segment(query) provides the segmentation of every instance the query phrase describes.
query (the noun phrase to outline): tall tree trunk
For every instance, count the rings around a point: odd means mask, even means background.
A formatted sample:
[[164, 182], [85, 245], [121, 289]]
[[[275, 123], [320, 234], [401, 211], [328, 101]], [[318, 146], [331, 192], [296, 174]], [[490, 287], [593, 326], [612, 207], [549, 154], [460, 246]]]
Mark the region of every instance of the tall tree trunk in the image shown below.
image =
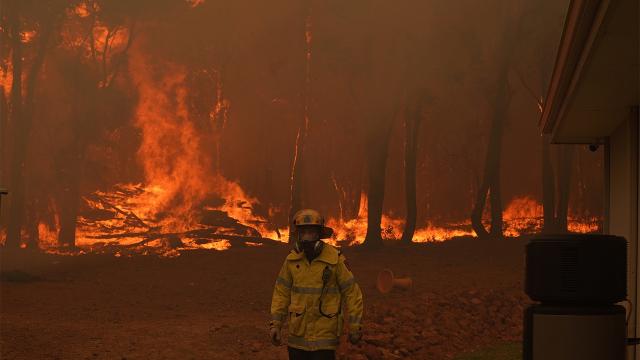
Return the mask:
[[10, 190], [9, 205], [9, 220], [7, 230], [7, 236], [5, 246], [13, 248], [18, 248], [21, 241], [20, 236], [22, 225], [22, 219], [24, 215], [23, 196], [24, 198], [22, 187], [24, 154], [14, 152], [20, 147], [19, 143], [25, 130], [22, 118], [22, 112], [23, 106], [22, 101], [22, 46], [20, 36], [20, 1], [11, 1], [8, 6], [9, 10], [9, 30], [12, 48], [12, 62], [13, 70], [12, 77], [10, 122], [12, 129], [18, 136], [13, 139], [14, 144], [13, 155], [10, 168], [11, 177], [9, 185]]
[[406, 244], [411, 244], [416, 227], [417, 215], [417, 207], [416, 172], [416, 163], [418, 142], [419, 136], [419, 131], [422, 120], [422, 107], [420, 102], [423, 99], [419, 99], [410, 105], [405, 118], [405, 159], [404, 163], [405, 167], [405, 189], [407, 212], [406, 221], [401, 241]]
[[8, 100], [5, 93], [4, 88], [0, 88], [0, 187], [6, 184], [6, 171], [3, 164], [6, 164], [7, 144], [7, 135], [6, 137], [7, 130], [9, 111]]
[[[12, 112], [17, 111], [12, 117], [16, 135], [13, 153], [11, 187], [12, 194], [10, 207], [9, 222], [7, 237], [7, 245], [12, 247], [19, 246], [21, 240], [20, 235], [25, 214], [26, 176], [28, 143], [34, 113], [36, 84], [42, 67], [53, 29], [53, 22], [47, 22], [42, 27], [37, 52], [27, 76], [24, 104], [19, 95], [13, 93], [21, 91], [21, 82], [12, 86]], [[14, 51], [21, 52], [19, 29], [19, 24], [12, 25], [12, 35], [17, 37], [13, 39]], [[21, 77], [21, 71], [16, 72], [14, 62], [14, 80]], [[14, 52], [13, 61], [17, 60], [21, 70], [21, 59], [16, 57]]]
[[[472, 226], [478, 237], [501, 237], [503, 229], [503, 209], [501, 197], [501, 178], [500, 180], [502, 138], [504, 123], [506, 121], [507, 113], [510, 104], [509, 73], [517, 41], [520, 36], [523, 13], [517, 18], [508, 20], [504, 35], [504, 39], [498, 65], [498, 76], [496, 80], [496, 89], [492, 103], [494, 110], [482, 182], [477, 197], [471, 216]], [[482, 215], [488, 194], [490, 198], [491, 216], [491, 224], [490, 231], [487, 231], [482, 223]]]
[[569, 145], [561, 145], [558, 160], [557, 180], [558, 198], [556, 217], [557, 231], [563, 233], [568, 231], [568, 214], [570, 189], [571, 171], [573, 155], [573, 148]]
[[[498, 237], [502, 235], [503, 222], [502, 215], [502, 207], [500, 191], [500, 173], [501, 151], [503, 124], [508, 109], [509, 101], [507, 81], [508, 69], [507, 62], [501, 70], [501, 75], [498, 82], [498, 88], [494, 102], [495, 110], [490, 133], [488, 147], [482, 181], [471, 217], [473, 229], [480, 238], [489, 236]], [[482, 215], [486, 202], [487, 194], [489, 197], [491, 212], [491, 225], [490, 232], [486, 230], [482, 222]]]
[[293, 216], [295, 212], [301, 209], [303, 201], [302, 200], [304, 172], [304, 153], [310, 120], [310, 103], [311, 79], [310, 75], [311, 69], [312, 31], [311, 4], [308, 0], [304, 5], [304, 29], [305, 51], [305, 75], [303, 89], [303, 112], [297, 134], [291, 173], [291, 198], [289, 212], [289, 243], [294, 241], [293, 237], [290, 235], [294, 233], [293, 224]]
[[385, 114], [375, 113], [371, 116], [378, 117], [374, 120], [367, 140], [367, 157], [368, 187], [367, 196], [368, 200], [367, 231], [363, 245], [372, 248], [378, 248], [383, 245], [381, 231], [381, 223], [385, 190], [386, 172], [386, 167], [392, 120], [395, 118], [395, 114], [389, 119], [381, 118]]
[[359, 163], [360, 167], [357, 176], [354, 182], [350, 183], [350, 185], [347, 191], [346, 195], [345, 220], [350, 220], [358, 218], [360, 214], [360, 209], [363, 196], [363, 179], [365, 175], [364, 173], [366, 169], [366, 167]]
[[556, 231], [557, 226], [555, 212], [555, 188], [554, 173], [551, 161], [549, 137], [546, 135], [542, 137], [542, 158], [543, 204], [543, 232], [548, 233], [552, 233]]
[[[7, 131], [9, 122], [8, 123], [9, 109], [8, 100], [5, 92], [3, 88], [0, 88], [0, 188], [6, 188], [8, 182], [6, 165], [9, 158], [7, 154], [9, 152]], [[0, 234], [5, 230], [6, 223], [2, 214], [6, 214], [6, 211], [8, 203], [7, 201], [2, 201], [5, 196], [0, 194]]]
[[[82, 166], [83, 160], [81, 155], [79, 159], [72, 159], [68, 165], [68, 173], [63, 179], [67, 180], [64, 192], [62, 196], [62, 206], [60, 206], [60, 230], [58, 242], [59, 246], [69, 248], [74, 248], [76, 243], [75, 241], [78, 211], [80, 203], [80, 180], [82, 176]], [[78, 148], [76, 145], [74, 148]]]
[[471, 215], [471, 220], [472, 228], [476, 234], [480, 238], [485, 238], [489, 236], [489, 232], [485, 228], [482, 222], [482, 217], [483, 213], [486, 203], [487, 194], [489, 190], [488, 184], [483, 180], [478, 190], [476, 201], [474, 204]]
[[[58, 177], [64, 185], [62, 193], [60, 197], [60, 229], [58, 241], [59, 246], [67, 248], [74, 248], [76, 243], [75, 240], [77, 224], [77, 219], [80, 202], [80, 186], [84, 173], [84, 155], [85, 143], [83, 133], [86, 134], [87, 122], [89, 118], [89, 113], [86, 108], [91, 100], [87, 95], [92, 93], [91, 89], [83, 89], [81, 77], [79, 71], [71, 70], [71, 81], [76, 78], [76, 81], [68, 86], [75, 90], [74, 99], [77, 99], [72, 106], [72, 118], [77, 125], [74, 130], [75, 134], [67, 152], [68, 155], [62, 164], [58, 164], [59, 170]], [[95, 117], [92, 120], [96, 121]]]

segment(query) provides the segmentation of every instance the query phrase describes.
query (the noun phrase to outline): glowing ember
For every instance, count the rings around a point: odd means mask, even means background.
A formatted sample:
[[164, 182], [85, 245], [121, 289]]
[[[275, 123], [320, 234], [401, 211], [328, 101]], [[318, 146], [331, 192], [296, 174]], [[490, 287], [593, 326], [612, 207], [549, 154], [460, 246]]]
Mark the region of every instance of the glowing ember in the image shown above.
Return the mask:
[[586, 220], [582, 220], [570, 217], [568, 223], [568, 231], [575, 233], [591, 233], [600, 231], [600, 220], [596, 217], [592, 217]]
[[206, 1], [204, 0], [185, 0], [188, 5], [192, 8], [194, 8], [204, 3]]
[[35, 30], [32, 30], [28, 31], [24, 31], [20, 33], [20, 39], [22, 43], [28, 43], [32, 41], [35, 37], [37, 33]]
[[56, 247], [58, 244], [59, 231], [59, 227], [51, 228], [46, 224], [41, 221], [38, 225], [38, 229], [39, 245], [41, 248], [45, 248]]
[[6, 94], [10, 94], [12, 84], [13, 80], [13, 72], [12, 74], [13, 68], [12, 66], [9, 62], [9, 64], [6, 69], [6, 70], [2, 67], [0, 65], [0, 87], [4, 92]]
[[505, 209], [503, 213], [504, 228], [503, 232], [505, 236], [516, 237], [526, 233], [530, 233], [539, 232], [543, 226], [543, 206], [531, 197], [522, 197], [513, 199], [509, 205]]
[[76, 15], [82, 18], [88, 17], [90, 14], [89, 7], [88, 9], [87, 3], [83, 2], [82, 2], [77, 6], [75, 7], [74, 12]]
[[416, 242], [438, 242], [448, 240], [455, 237], [466, 236], [475, 236], [475, 232], [469, 229], [469, 224], [452, 224], [447, 227], [439, 227], [432, 224], [429, 222], [425, 228], [417, 229], [414, 234], [413, 241]]

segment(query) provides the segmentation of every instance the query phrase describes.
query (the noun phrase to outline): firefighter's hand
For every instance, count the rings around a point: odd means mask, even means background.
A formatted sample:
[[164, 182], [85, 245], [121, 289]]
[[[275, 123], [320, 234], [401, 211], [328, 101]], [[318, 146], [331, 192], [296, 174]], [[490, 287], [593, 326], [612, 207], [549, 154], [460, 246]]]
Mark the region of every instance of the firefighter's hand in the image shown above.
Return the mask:
[[362, 338], [362, 333], [360, 332], [353, 332], [349, 334], [349, 342], [354, 345], [358, 344]]
[[271, 342], [274, 346], [278, 346], [281, 345], [281, 331], [280, 327], [271, 327], [270, 330], [270, 338]]

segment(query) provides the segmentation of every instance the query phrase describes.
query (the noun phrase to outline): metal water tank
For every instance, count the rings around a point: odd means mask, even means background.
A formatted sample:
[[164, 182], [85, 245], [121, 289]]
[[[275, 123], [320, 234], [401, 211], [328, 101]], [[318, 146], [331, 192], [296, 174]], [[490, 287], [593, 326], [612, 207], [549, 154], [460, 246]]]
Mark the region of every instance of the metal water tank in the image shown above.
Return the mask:
[[625, 360], [626, 354], [626, 325], [625, 308], [619, 305], [590, 307], [583, 306], [579, 307], [561, 306], [557, 307], [540, 305], [532, 305], [525, 312], [523, 346], [523, 360]]

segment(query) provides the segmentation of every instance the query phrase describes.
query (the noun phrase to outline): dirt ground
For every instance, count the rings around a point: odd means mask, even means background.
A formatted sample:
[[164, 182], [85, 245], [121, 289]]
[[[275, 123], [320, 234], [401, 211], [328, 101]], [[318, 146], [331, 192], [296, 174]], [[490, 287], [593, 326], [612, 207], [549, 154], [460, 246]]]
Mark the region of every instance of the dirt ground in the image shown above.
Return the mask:
[[[267, 245], [260, 247], [239, 247], [224, 251], [192, 251], [175, 258], [161, 258], [154, 256], [115, 257], [104, 255], [66, 256], [1, 252], [0, 257], [4, 279], [0, 284], [0, 359], [286, 359], [286, 346], [274, 347], [268, 341], [269, 308], [274, 280], [288, 250], [286, 245]], [[342, 249], [363, 291], [365, 300], [364, 341], [356, 346], [344, 344], [339, 351], [340, 359], [451, 359], [459, 354], [506, 341], [519, 341], [522, 329], [522, 310], [528, 301], [522, 290], [525, 239], [485, 240], [461, 238], [438, 244], [417, 245], [410, 247], [390, 246], [381, 251], [371, 252], [357, 247]], [[375, 288], [376, 275], [383, 268], [392, 269], [396, 275], [410, 275], [415, 285], [411, 291], [396, 291], [386, 295], [379, 294]]]

